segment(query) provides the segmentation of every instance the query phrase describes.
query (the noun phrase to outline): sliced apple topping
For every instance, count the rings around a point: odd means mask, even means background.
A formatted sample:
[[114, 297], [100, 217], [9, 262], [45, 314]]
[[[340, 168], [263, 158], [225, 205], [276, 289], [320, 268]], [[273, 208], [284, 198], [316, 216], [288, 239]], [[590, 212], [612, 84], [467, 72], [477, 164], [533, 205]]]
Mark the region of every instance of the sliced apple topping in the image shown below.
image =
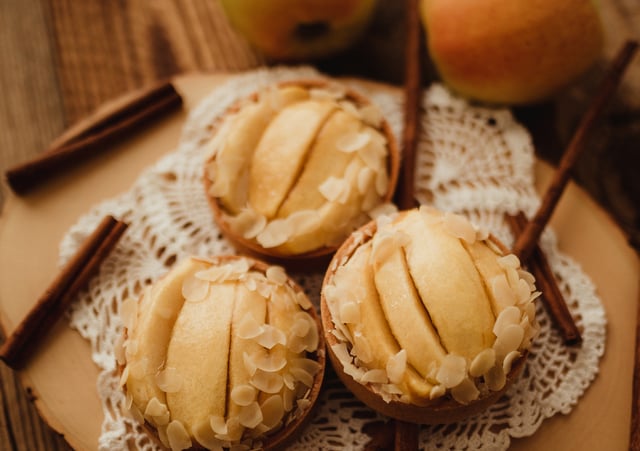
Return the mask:
[[218, 220], [237, 237], [271, 253], [284, 256], [302, 254], [325, 248], [334, 248], [354, 230], [370, 218], [369, 212], [389, 200], [395, 176], [389, 172], [395, 169], [395, 144], [377, 107], [351, 94], [340, 85], [332, 84], [322, 87], [286, 84], [260, 93], [223, 119], [210, 143], [212, 155], [206, 165], [205, 183]]
[[492, 237], [476, 228], [464, 217], [426, 207], [381, 217], [356, 233], [336, 253], [322, 290], [323, 300], [335, 327], [331, 333], [338, 341], [330, 349], [343, 368], [343, 372], [380, 395], [387, 401], [394, 400], [422, 405], [447, 397], [461, 404], [468, 404], [485, 395], [503, 388], [514, 365], [526, 352], [538, 330], [533, 300], [538, 296], [533, 276], [521, 268], [519, 260], [513, 255], [503, 253]]
[[314, 358], [320, 347], [317, 322], [309, 311], [313, 307], [304, 294], [289, 278], [281, 267], [263, 265], [242, 257], [230, 257], [212, 261], [190, 258], [181, 262], [151, 288], [146, 290], [138, 306], [127, 303], [122, 307], [126, 318], [122, 380], [133, 416], [154, 426], [162, 442], [174, 451], [197, 446], [216, 449], [224, 447], [260, 445], [266, 434], [305, 413], [311, 405], [309, 391], [322, 367]]

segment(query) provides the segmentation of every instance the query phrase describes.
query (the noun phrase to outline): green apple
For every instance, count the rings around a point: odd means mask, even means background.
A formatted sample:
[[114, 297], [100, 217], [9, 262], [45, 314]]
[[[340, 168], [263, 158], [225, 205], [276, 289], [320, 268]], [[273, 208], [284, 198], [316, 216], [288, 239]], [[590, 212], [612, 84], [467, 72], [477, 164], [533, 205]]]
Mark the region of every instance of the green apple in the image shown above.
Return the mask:
[[225, 13], [234, 27], [252, 44], [272, 60], [300, 60], [324, 57], [343, 50], [350, 46], [362, 35], [374, 12], [376, 0], [221, 0]]
[[526, 104], [544, 100], [573, 81], [593, 63], [601, 52], [604, 36], [599, 10], [595, 0], [483, 0], [421, 0], [421, 16], [425, 29], [429, 54], [444, 82], [461, 94], [481, 101], [509, 104]]

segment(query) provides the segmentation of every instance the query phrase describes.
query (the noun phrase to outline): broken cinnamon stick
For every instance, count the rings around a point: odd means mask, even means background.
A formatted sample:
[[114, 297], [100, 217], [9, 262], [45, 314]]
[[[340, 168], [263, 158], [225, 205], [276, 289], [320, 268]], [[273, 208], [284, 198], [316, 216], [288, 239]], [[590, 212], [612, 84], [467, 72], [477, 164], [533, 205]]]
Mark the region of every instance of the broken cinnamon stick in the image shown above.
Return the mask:
[[127, 224], [110, 216], [106, 216], [94, 231], [85, 241], [41, 296], [26, 316], [7, 339], [0, 350], [0, 358], [9, 366], [16, 369], [23, 365], [40, 340], [64, 313], [77, 293], [85, 286], [117, 243], [127, 227]]
[[421, 87], [422, 77], [421, 73], [422, 41], [422, 34], [419, 16], [419, 6], [417, 0], [407, 0], [405, 56], [404, 105], [404, 127], [402, 139], [402, 166], [396, 194], [396, 202], [400, 209], [408, 209], [416, 206], [415, 191], [415, 165], [416, 151], [420, 129]]
[[171, 83], [166, 82], [127, 99], [123, 104], [118, 104], [115, 108], [104, 115], [97, 114], [95, 119], [82, 124], [61, 140], [57, 140], [46, 150], [35, 158], [7, 170], [5, 175], [9, 186], [16, 194], [25, 194], [40, 184], [75, 164], [106, 149], [119, 139], [167, 113], [173, 111], [182, 105], [182, 99]]
[[[553, 322], [560, 334], [564, 342], [568, 345], [576, 345], [582, 342], [582, 338], [579, 329], [570, 311], [563, 295], [559, 288], [557, 281], [542, 249], [536, 243], [529, 261], [522, 264], [527, 264], [528, 268], [535, 277], [537, 286], [543, 294], [541, 298]], [[507, 216], [507, 220], [514, 235], [517, 237], [521, 235], [528, 222], [524, 214], [520, 212], [515, 216]]]
[[618, 53], [595, 96], [584, 115], [560, 161], [559, 165], [550, 184], [545, 193], [540, 206], [536, 213], [517, 240], [512, 251], [523, 261], [527, 261], [548, 221], [570, 178], [570, 174], [585, 146], [586, 137], [600, 117], [619, 84], [625, 71], [637, 50], [638, 43], [634, 41], [627, 41]]

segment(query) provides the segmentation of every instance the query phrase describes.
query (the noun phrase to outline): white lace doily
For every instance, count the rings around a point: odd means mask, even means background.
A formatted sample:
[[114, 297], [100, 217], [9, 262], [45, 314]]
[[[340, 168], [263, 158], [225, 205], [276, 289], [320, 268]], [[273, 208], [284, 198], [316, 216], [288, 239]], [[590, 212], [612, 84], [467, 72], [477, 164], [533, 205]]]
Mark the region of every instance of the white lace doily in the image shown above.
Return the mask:
[[[312, 68], [260, 69], [235, 76], [211, 92], [188, 117], [177, 149], [146, 170], [127, 193], [95, 206], [68, 231], [60, 246], [61, 264], [69, 258], [104, 215], [111, 214], [131, 224], [122, 240], [70, 311], [71, 324], [91, 343], [93, 359], [101, 371], [97, 384], [105, 415], [99, 445], [102, 450], [137, 449], [154, 451], [158, 447], [122, 409], [125, 398], [118, 385], [113, 347], [123, 328], [117, 311], [122, 301], [153, 281], [178, 259], [191, 255], [212, 255], [235, 252], [215, 227], [202, 185], [203, 143], [209, 135], [208, 124], [238, 97], [248, 94], [262, 85], [283, 79], [323, 77]], [[467, 214], [476, 224], [489, 228], [506, 244], [514, 240], [502, 219], [504, 213], [522, 210], [531, 214], [539, 203], [533, 187], [534, 154], [529, 133], [515, 121], [508, 110], [473, 107], [449, 93], [443, 86], [433, 85], [424, 93], [422, 133], [418, 151], [416, 180], [418, 201], [431, 203], [439, 208]], [[421, 446], [430, 449], [507, 449], [512, 438], [532, 435], [544, 420], [558, 413], [568, 414], [596, 375], [605, 344], [605, 313], [591, 281], [569, 257], [559, 252], [552, 232], [547, 231], [540, 240], [572, 311], [583, 331], [583, 345], [572, 349], [564, 346], [542, 306], [537, 306], [541, 332], [535, 342], [524, 373], [501, 400], [481, 415], [453, 425], [421, 427]], [[327, 450], [361, 449], [372, 439], [365, 431], [369, 425], [387, 420], [358, 402], [329, 369], [316, 414], [290, 450], [322, 449]], [[398, 137], [402, 128], [402, 96], [398, 91], [366, 87], [353, 80], [350, 86], [368, 96], [380, 106]], [[296, 277], [312, 300], [318, 305], [322, 273]]]

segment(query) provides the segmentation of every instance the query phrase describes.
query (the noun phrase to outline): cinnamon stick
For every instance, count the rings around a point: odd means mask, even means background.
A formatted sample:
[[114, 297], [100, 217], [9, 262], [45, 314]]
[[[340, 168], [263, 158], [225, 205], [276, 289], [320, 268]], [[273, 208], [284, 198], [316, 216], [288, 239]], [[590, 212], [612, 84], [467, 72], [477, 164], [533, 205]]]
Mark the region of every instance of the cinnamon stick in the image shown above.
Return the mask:
[[17, 194], [25, 194], [41, 183], [62, 172], [67, 168], [89, 157], [107, 149], [111, 145], [129, 133], [139, 129], [164, 114], [173, 111], [182, 105], [182, 98], [170, 82], [165, 82], [130, 98], [105, 115], [97, 115], [95, 120], [84, 123], [63, 140], [59, 140], [37, 157], [7, 170], [5, 175], [9, 186]]
[[419, 15], [419, 7], [418, 0], [407, 0], [405, 58], [404, 103], [404, 127], [402, 139], [402, 166], [396, 194], [396, 202], [401, 210], [416, 207], [416, 202], [414, 193], [415, 187], [415, 166], [416, 150], [420, 128], [421, 82], [422, 33]]
[[[421, 71], [422, 43], [422, 33], [419, 10], [419, 0], [407, 0], [406, 11], [405, 71], [404, 92], [404, 127], [402, 139], [403, 146], [402, 169], [399, 177], [397, 197], [396, 201], [400, 209], [409, 209], [416, 206], [415, 191], [415, 168], [416, 152], [420, 128], [421, 89], [422, 75]], [[418, 449], [420, 425], [399, 420], [395, 420], [394, 429], [394, 450], [399, 451], [412, 451]]]
[[631, 419], [631, 425], [629, 451], [640, 451], [640, 299], [637, 300], [636, 333], [633, 379], [632, 394]]
[[117, 243], [127, 227], [126, 223], [117, 220], [111, 216], [106, 216], [94, 231], [85, 241], [59, 274], [52, 282], [23, 320], [5, 342], [0, 350], [0, 359], [12, 368], [17, 369], [23, 364], [40, 340], [64, 313], [77, 293], [85, 286]]
[[570, 178], [570, 174], [585, 146], [586, 139], [590, 131], [599, 119], [619, 84], [625, 71], [637, 50], [638, 43], [634, 41], [627, 41], [620, 49], [598, 91], [584, 115], [560, 161], [559, 165], [550, 184], [545, 193], [539, 209], [520, 235], [513, 248], [513, 252], [524, 262], [528, 259], [564, 190]]
[[[543, 294], [541, 298], [562, 338], [567, 345], [576, 345], [582, 342], [582, 338], [580, 332], [568, 307], [563, 295], [558, 286], [557, 281], [542, 249], [536, 244], [533, 249], [532, 254], [528, 263], [529, 269], [535, 277], [537, 286]], [[513, 233], [517, 237], [521, 235], [528, 222], [523, 213], [519, 212], [516, 216], [507, 216], [507, 220]]]

